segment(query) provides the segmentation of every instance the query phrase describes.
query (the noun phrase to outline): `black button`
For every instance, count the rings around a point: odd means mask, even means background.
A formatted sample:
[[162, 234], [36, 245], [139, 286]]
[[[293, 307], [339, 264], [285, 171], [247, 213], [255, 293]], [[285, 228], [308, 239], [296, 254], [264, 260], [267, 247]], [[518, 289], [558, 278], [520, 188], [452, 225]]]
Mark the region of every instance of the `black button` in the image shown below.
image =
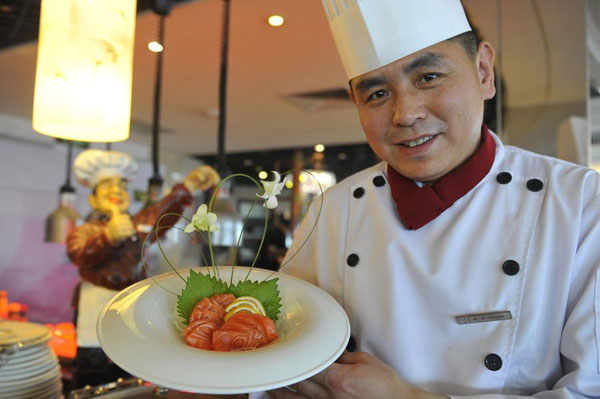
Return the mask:
[[497, 178], [498, 183], [503, 184], [508, 184], [512, 179], [512, 177], [510, 173], [506, 172], [502, 172], [498, 174], [496, 180]]
[[527, 183], [527, 187], [529, 191], [536, 192], [541, 191], [543, 187], [543, 183], [541, 180], [537, 179], [530, 179]]
[[358, 255], [353, 253], [354, 254], [350, 254], [347, 258], [347, 264], [352, 267], [356, 266], [359, 262], [359, 257]]
[[502, 367], [502, 359], [496, 354], [491, 353], [486, 356], [484, 361], [487, 368], [492, 371], [497, 371], [501, 369]]
[[519, 263], [513, 260], [508, 260], [503, 263], [503, 264], [502, 268], [505, 273], [510, 276], [516, 275], [519, 272], [520, 268]]
[[356, 189], [355, 189], [353, 193], [353, 195], [355, 198], [359, 198], [363, 196], [365, 192], [366, 191], [362, 188], [360, 187]]
[[386, 184], [385, 180], [383, 176], [379, 175], [380, 176], [376, 176], [373, 180], [373, 184], [377, 187], [381, 187], [385, 185]]
[[355, 351], [356, 347], [356, 342], [354, 337], [352, 335], [349, 339], [346, 349], [347, 351], [351, 352]]

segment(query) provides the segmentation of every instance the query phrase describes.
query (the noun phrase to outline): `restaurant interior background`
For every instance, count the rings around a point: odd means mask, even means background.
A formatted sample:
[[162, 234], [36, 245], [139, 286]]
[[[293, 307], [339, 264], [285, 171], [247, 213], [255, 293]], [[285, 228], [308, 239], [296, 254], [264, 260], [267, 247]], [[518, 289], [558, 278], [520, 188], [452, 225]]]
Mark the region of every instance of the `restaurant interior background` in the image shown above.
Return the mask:
[[[356, 112], [345, 93], [347, 82], [319, 0], [232, 0], [227, 97], [227, 122], [225, 146], [229, 170], [257, 175], [261, 171], [292, 169], [294, 161], [303, 163], [303, 168], [333, 172], [337, 180], [378, 161], [365, 142]], [[600, 163], [600, 79], [600, 0], [463, 0], [470, 17], [484, 39], [490, 41], [497, 51], [497, 72], [502, 78], [502, 117], [496, 129], [505, 143], [590, 166]], [[59, 187], [65, 182], [66, 144], [32, 130], [32, 110], [36, 63], [40, 0], [0, 0], [0, 289], [8, 292], [10, 301], [27, 305], [27, 319], [42, 323], [58, 323], [72, 320], [71, 294], [79, 279], [76, 267], [68, 261], [64, 244], [45, 242], [45, 218], [57, 207]], [[160, 161], [165, 191], [202, 162], [214, 165], [217, 148], [218, 100], [222, 12], [223, 0], [176, 1], [166, 21], [160, 129]], [[112, 144], [112, 149], [128, 152], [136, 158], [142, 167], [130, 185], [133, 195], [142, 198], [153, 170], [150, 153], [156, 56], [146, 46], [157, 37], [158, 16], [150, 9], [151, 0], [139, 0], [136, 23], [130, 139]], [[164, 242], [168, 252], [180, 267], [190, 267], [201, 261], [198, 252], [189, 249], [192, 243], [173, 230]], [[235, 212], [242, 213], [256, 194], [252, 187], [235, 182], [229, 200]], [[77, 194], [76, 207], [81, 216], [89, 213], [88, 190], [73, 182]], [[275, 13], [286, 18], [281, 27], [271, 27], [266, 19]], [[292, 211], [292, 197], [288, 189], [279, 212], [284, 213]], [[245, 257], [252, 257], [254, 231], [248, 231]], [[132, 213], [144, 205], [141, 199], [133, 203]], [[92, 143], [89, 148], [105, 149], [105, 143]], [[315, 144], [325, 145], [325, 151], [315, 154]], [[315, 193], [303, 196], [303, 208]], [[75, 146], [73, 157], [82, 149]]]

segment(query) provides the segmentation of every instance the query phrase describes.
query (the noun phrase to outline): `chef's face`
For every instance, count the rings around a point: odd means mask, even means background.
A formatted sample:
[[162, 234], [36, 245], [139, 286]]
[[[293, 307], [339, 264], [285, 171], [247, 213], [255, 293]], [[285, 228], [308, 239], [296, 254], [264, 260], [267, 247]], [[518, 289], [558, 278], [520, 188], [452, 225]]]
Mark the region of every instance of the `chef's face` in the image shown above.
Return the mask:
[[120, 177], [116, 176], [101, 180], [95, 187], [94, 191], [89, 198], [90, 205], [95, 209], [104, 213], [110, 215], [116, 212], [123, 213], [127, 212], [130, 201], [127, 189], [127, 181]]
[[375, 153], [401, 174], [411, 179], [426, 182], [433, 182], [457, 167], [475, 151], [480, 140], [484, 101], [493, 97], [495, 93], [493, 66], [495, 52], [488, 43], [482, 41], [475, 56], [469, 55], [459, 42], [447, 40], [426, 48], [387, 65], [352, 79], [350, 83], [350, 95], [358, 110], [361, 123], [369, 143]]

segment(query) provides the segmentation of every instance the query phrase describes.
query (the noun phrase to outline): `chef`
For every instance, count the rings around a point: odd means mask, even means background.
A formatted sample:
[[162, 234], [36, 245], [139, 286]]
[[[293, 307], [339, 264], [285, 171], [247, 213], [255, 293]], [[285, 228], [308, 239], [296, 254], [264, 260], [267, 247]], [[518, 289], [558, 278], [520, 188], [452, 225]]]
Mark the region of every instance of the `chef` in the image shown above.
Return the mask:
[[[67, 254], [79, 270], [81, 280], [73, 300], [78, 313], [75, 317], [78, 349], [75, 361], [74, 388], [111, 382], [126, 374], [109, 361], [100, 347], [96, 334], [96, 322], [102, 309], [118, 291], [147, 277], [141, 261], [142, 243], [151, 232], [162, 215], [173, 213], [181, 214], [185, 206], [192, 202], [196, 192], [214, 187], [219, 182], [219, 176], [213, 168], [203, 165], [190, 172], [183, 183], [175, 185], [169, 194], [156, 204], [146, 207], [132, 217], [129, 213], [130, 200], [127, 186], [128, 180], [135, 175], [138, 169], [137, 163], [129, 154], [117, 151], [106, 151], [91, 149], [79, 154], [74, 163], [74, 171], [79, 183], [93, 189], [88, 199], [93, 211], [90, 220], [78, 227], [67, 237]], [[172, 226], [177, 222], [177, 216], [168, 216], [160, 221], [161, 227]], [[159, 237], [165, 233], [166, 229], [161, 230]], [[153, 236], [148, 240], [153, 241]]]
[[[347, 352], [329, 368], [308, 380], [268, 393], [275, 398], [429, 398], [470, 396], [488, 399], [510, 397], [565, 398], [600, 397], [600, 178], [593, 170], [505, 145], [482, 123], [484, 101], [494, 97], [494, 50], [488, 42], [476, 42], [459, 0], [323, 0], [327, 18], [349, 79], [349, 94], [356, 107], [369, 144], [383, 162], [346, 179], [323, 195], [323, 209], [318, 225], [306, 246], [282, 270], [322, 287], [343, 305], [351, 322], [353, 352]], [[321, 200], [316, 200], [296, 235], [289, 254], [294, 254], [313, 228]]]

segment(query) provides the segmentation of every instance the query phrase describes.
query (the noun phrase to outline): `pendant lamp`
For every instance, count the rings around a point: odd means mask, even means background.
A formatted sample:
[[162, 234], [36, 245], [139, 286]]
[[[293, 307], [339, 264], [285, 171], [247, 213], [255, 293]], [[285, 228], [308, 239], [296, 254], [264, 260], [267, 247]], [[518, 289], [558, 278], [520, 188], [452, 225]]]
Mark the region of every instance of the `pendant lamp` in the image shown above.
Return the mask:
[[136, 0], [42, 0], [33, 110], [33, 129], [43, 134], [68, 140], [94, 142], [112, 142], [125, 140], [129, 137], [131, 105], [132, 77], [136, 9]]
[[[225, 143], [226, 121], [227, 89], [228, 57], [230, 26], [230, 0], [223, 0], [223, 10], [222, 25], [220, 70], [219, 83], [219, 112], [218, 135], [217, 166], [217, 170], [221, 176], [226, 176], [230, 174], [226, 160]], [[237, 239], [241, 233], [243, 225], [242, 220], [239, 214], [236, 210], [231, 198], [232, 181], [230, 180], [222, 185], [213, 202], [213, 206], [211, 211], [217, 213], [219, 216], [217, 224], [218, 228], [217, 232], [213, 233], [211, 241], [213, 246], [230, 247], [234, 247], [237, 243]]]
[[152, 136], [152, 155], [153, 175], [149, 178], [148, 185], [148, 199], [145, 206], [152, 205], [160, 201], [162, 191], [163, 179], [160, 174], [159, 149], [161, 96], [163, 57], [165, 49], [164, 41], [165, 35], [165, 20], [171, 9], [171, 0], [154, 0], [153, 5], [153, 10], [159, 16], [158, 33], [157, 43], [161, 46], [161, 50], [156, 53], [156, 64], [154, 94], [153, 111]]
[[60, 187], [59, 198], [59, 202], [58, 207], [46, 218], [45, 240], [47, 242], [65, 243], [68, 235], [75, 227], [80, 217], [75, 207], [75, 189], [72, 187], [70, 177], [71, 177], [72, 151], [73, 144], [70, 140], [68, 143], [66, 170], [66, 180], [64, 185]]

